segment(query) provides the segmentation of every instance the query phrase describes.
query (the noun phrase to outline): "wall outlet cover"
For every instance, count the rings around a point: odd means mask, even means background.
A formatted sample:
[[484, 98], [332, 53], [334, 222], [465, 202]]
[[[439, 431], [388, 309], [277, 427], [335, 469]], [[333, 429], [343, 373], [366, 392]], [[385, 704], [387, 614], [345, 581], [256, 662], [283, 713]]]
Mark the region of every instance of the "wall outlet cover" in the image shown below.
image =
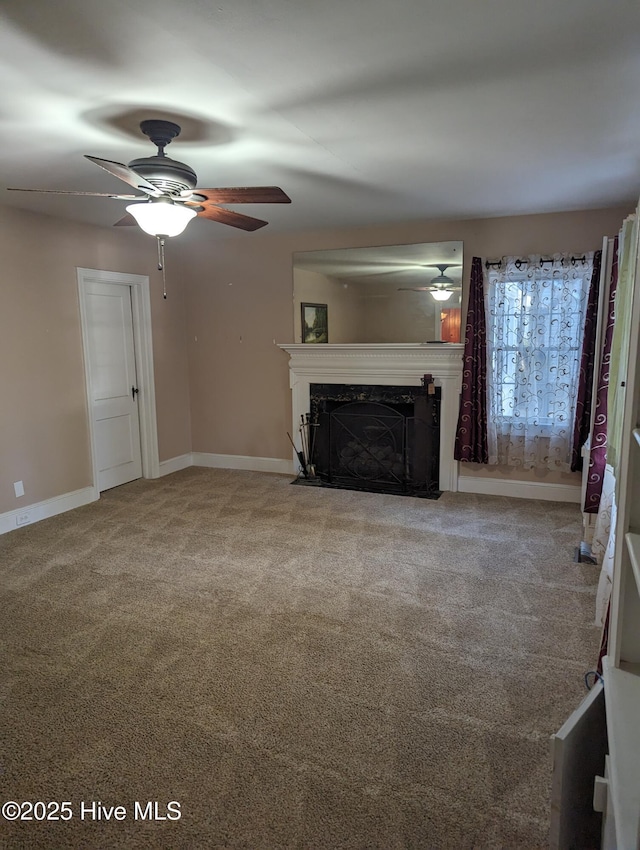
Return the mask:
[[26, 512], [27, 513], [18, 514], [16, 517], [16, 526], [20, 526], [28, 524], [31, 522], [31, 517], [30, 513]]

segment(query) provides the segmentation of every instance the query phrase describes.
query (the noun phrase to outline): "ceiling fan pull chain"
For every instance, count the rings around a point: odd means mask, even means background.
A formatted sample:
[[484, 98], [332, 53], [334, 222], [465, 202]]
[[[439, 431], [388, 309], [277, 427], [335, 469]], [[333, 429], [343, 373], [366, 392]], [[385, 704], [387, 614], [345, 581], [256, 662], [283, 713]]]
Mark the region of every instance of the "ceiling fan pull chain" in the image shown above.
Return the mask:
[[162, 270], [163, 284], [163, 299], [167, 300], [165, 268], [165, 257], [164, 253], [165, 241], [163, 237], [157, 235], [158, 253], [158, 270]]

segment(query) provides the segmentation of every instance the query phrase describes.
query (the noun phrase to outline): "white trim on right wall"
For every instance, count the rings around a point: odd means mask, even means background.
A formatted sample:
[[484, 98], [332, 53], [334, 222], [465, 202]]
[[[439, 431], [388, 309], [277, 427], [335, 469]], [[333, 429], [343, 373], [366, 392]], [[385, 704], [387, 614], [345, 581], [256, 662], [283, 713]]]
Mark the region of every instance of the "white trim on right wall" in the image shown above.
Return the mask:
[[581, 485], [559, 484], [553, 484], [545, 482], [537, 482], [497, 479], [464, 475], [458, 475], [458, 490], [462, 492], [486, 495], [566, 502], [579, 504], [581, 500]]

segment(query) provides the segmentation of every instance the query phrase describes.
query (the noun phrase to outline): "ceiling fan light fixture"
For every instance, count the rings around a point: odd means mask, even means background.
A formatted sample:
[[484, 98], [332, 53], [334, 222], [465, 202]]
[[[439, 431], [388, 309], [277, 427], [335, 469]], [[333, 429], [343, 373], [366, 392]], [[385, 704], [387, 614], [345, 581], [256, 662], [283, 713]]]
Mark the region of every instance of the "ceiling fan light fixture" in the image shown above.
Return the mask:
[[136, 203], [128, 205], [126, 209], [135, 219], [141, 229], [150, 235], [170, 237], [177, 236], [183, 232], [191, 219], [197, 215], [196, 211], [182, 205], [174, 204], [171, 200], [164, 198], [150, 200], [145, 203]]
[[453, 293], [452, 290], [439, 289], [435, 290], [431, 290], [431, 294], [434, 300], [443, 302], [448, 300]]

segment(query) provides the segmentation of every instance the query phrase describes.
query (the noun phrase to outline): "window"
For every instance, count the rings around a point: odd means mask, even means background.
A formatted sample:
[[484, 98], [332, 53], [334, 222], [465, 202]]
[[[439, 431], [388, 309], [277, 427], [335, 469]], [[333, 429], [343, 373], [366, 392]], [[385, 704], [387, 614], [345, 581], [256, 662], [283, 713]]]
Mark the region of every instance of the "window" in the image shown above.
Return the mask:
[[588, 257], [577, 260], [568, 256], [556, 256], [551, 262], [537, 257], [523, 261], [507, 257], [498, 267], [490, 266], [485, 277], [485, 293], [487, 324], [487, 386], [489, 462], [531, 468], [569, 469], [571, 442], [579, 379], [584, 323], [592, 270], [592, 260]]

